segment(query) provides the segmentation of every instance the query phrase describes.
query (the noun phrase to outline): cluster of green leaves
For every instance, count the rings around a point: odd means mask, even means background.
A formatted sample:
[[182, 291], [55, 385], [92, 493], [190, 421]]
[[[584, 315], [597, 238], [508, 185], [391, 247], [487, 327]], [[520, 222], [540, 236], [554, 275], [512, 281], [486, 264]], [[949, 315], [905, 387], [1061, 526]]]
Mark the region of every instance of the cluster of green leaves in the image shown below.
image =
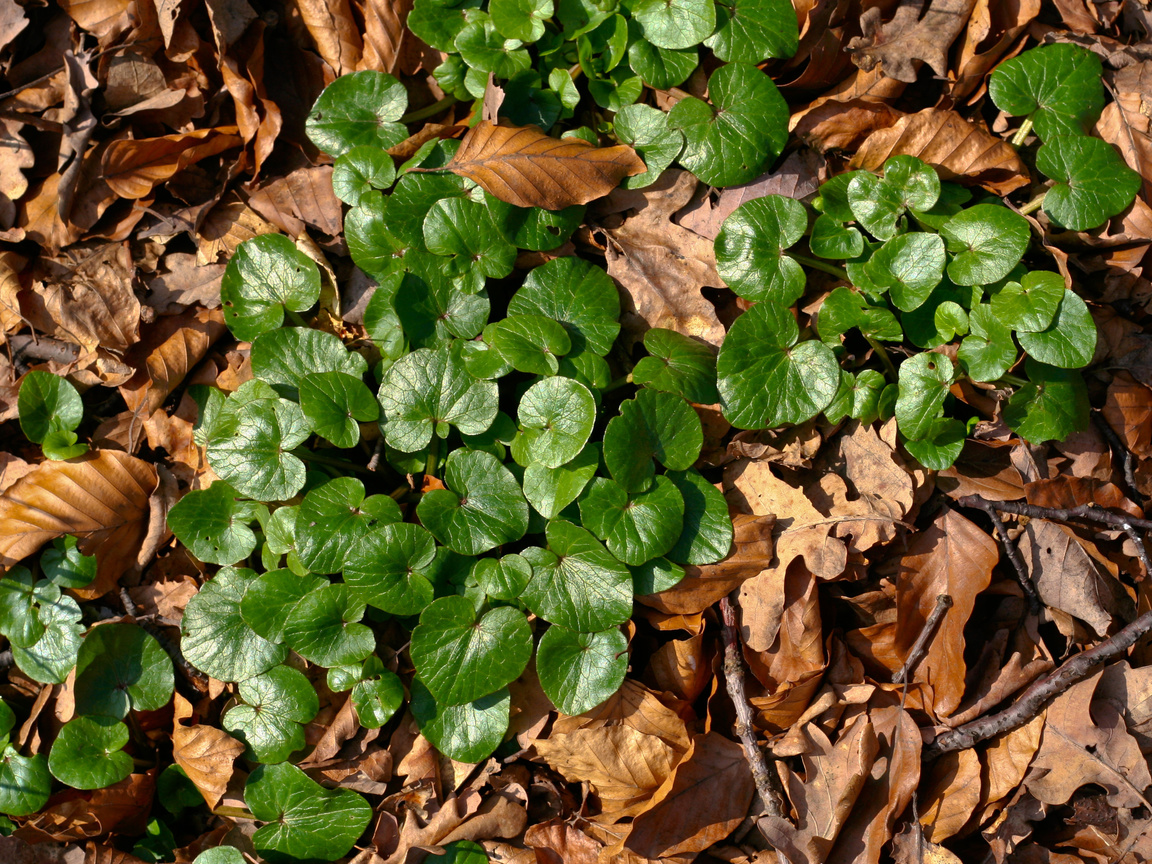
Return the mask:
[[1019, 145], [1033, 129], [1043, 143], [1035, 153], [1035, 166], [1054, 182], [1043, 198], [1043, 209], [1055, 223], [1077, 232], [1095, 229], [1130, 206], [1142, 182], [1139, 174], [1128, 167], [1111, 144], [1087, 134], [1100, 116], [1104, 103], [1101, 60], [1094, 54], [1073, 44], [1060, 43], [1037, 47], [1002, 63], [989, 78], [989, 93], [996, 106], [1007, 114], [1026, 118], [1013, 141]]
[[[726, 219], [714, 244], [718, 270], [729, 287], [755, 305], [734, 323], [718, 356], [719, 391], [725, 415], [738, 428], [755, 429], [802, 422], [822, 412], [834, 423], [848, 415], [866, 422], [895, 415], [906, 449], [927, 467], [943, 470], [958, 457], [968, 428], [947, 410], [950, 388], [961, 378], [1015, 389], [1004, 412], [1008, 425], [1027, 440], [1062, 439], [1088, 423], [1087, 391], [1077, 369], [1090, 363], [1096, 344], [1096, 328], [1084, 301], [1056, 273], [1029, 269], [1023, 260], [1031, 245], [1028, 221], [994, 199], [973, 201], [969, 190], [941, 181], [933, 168], [913, 157], [899, 155], [886, 161], [881, 175], [856, 170], [836, 176], [821, 186], [813, 215], [797, 200], [772, 195], [744, 203]], [[819, 337], [802, 340], [791, 307], [806, 290], [805, 266], [830, 272], [852, 283], [835, 289], [824, 299], [815, 322]], [[1023, 377], [1012, 373], [1024, 352]], [[942, 348], [954, 344], [956, 362]], [[794, 249], [806, 237], [807, 253]], [[892, 356], [905, 357], [896, 370]]]
[[47, 372], [34, 370], [27, 373], [22, 380], [17, 399], [18, 416], [22, 431], [29, 440], [41, 445], [45, 457], [51, 460], [66, 460], [83, 454], [88, 448], [86, 444], [79, 443], [75, 430], [83, 418], [83, 402], [75, 387], [63, 377]]

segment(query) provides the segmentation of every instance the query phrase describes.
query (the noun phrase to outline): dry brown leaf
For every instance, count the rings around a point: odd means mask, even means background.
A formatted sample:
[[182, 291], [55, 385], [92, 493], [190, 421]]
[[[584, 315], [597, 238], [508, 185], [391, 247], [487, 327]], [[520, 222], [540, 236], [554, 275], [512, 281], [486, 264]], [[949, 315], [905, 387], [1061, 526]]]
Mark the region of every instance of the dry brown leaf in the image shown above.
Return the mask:
[[842, 82], [804, 108], [792, 114], [789, 123], [790, 131], [822, 153], [832, 149], [853, 150], [873, 131], [892, 125], [902, 114], [888, 104], [901, 96], [906, 84], [884, 76], [879, 66], [870, 71], [858, 70]]
[[1046, 714], [1042, 710], [1038, 715], [1021, 727], [999, 735], [991, 739], [983, 754], [984, 769], [983, 774], [983, 793], [981, 801], [983, 805], [993, 804], [1005, 798], [1021, 783], [1039, 746]]
[[579, 138], [554, 139], [535, 126], [523, 127], [498, 126], [482, 120], [463, 137], [459, 150], [446, 168], [477, 183], [488, 192], [503, 201], [522, 207], [537, 207], [554, 210], [585, 203], [605, 195], [617, 186], [623, 178], [645, 172], [646, 166], [631, 147], [622, 144], [600, 149]]
[[661, 701], [653, 691], [631, 678], [626, 678], [620, 689], [600, 705], [583, 715], [558, 717], [553, 726], [553, 732], [560, 734], [582, 729], [598, 729], [621, 724], [629, 727], [642, 734], [660, 738], [674, 749], [679, 757], [688, 749], [691, 737], [681, 716]]
[[1109, 384], [1103, 414], [1109, 424], [1134, 455], [1142, 459], [1152, 456], [1152, 389], [1138, 382], [1127, 372], [1122, 371], [1115, 374]]
[[20, 309], [19, 294], [22, 288], [19, 276], [27, 260], [11, 251], [0, 252], [0, 335], [15, 332], [23, 326], [24, 320]]
[[597, 864], [598, 858], [602, 845], [574, 827], [559, 819], [553, 819], [530, 826], [524, 836], [524, 844], [536, 850], [536, 861], [540, 864]]
[[970, 819], [981, 800], [982, 783], [980, 759], [974, 750], [963, 750], [946, 754], [935, 762], [927, 779], [927, 786], [921, 795], [920, 818], [927, 840], [938, 843], [958, 833]]
[[1152, 190], [1152, 115], [1152, 61], [1145, 61], [1117, 71], [1112, 80], [1112, 90], [1116, 99], [1105, 107], [1096, 125], [1096, 132], [1104, 139], [1118, 148], [1128, 165], [1144, 178], [1144, 197], [1147, 201]]
[[146, 864], [140, 858], [112, 847], [90, 841], [86, 846], [86, 855], [84, 864]]
[[226, 332], [221, 310], [204, 310], [193, 307], [186, 310], [183, 315], [166, 317], [153, 327], [129, 358], [138, 367], [135, 375], [120, 388], [128, 408], [141, 417], [147, 417], [160, 408], [168, 397], [184, 380], [193, 367], [202, 360], [211, 344]]
[[356, 71], [361, 58], [362, 44], [358, 27], [353, 17], [348, 0], [295, 0], [294, 5], [299, 11], [301, 18], [313, 40], [321, 57], [331, 66], [337, 77]]
[[1110, 482], [1086, 476], [1070, 476], [1062, 474], [1054, 477], [1034, 481], [1025, 486], [1027, 502], [1033, 505], [1052, 508], [1072, 508], [1085, 505], [1123, 510], [1139, 519], [1143, 517], [1143, 510], [1130, 501], [1119, 487]]
[[155, 790], [155, 771], [144, 774], [133, 774], [113, 785], [84, 793], [71, 790], [59, 796], [55, 796], [47, 807], [33, 816], [15, 832], [14, 836], [32, 842], [83, 840], [116, 831], [126, 834], [137, 834], [143, 832]]
[[1028, 171], [1014, 147], [953, 111], [930, 108], [898, 119], [892, 126], [872, 133], [853, 156], [848, 167], [852, 169], [878, 170], [890, 156], [909, 155], [917, 157], [936, 168], [942, 179], [977, 185], [995, 194], [1003, 196], [1029, 183]]
[[77, 536], [82, 552], [96, 555], [98, 562], [97, 580], [85, 591], [90, 599], [110, 589], [121, 574], [136, 562], [138, 549], [148, 529], [150, 496], [157, 486], [157, 471], [151, 464], [118, 451], [91, 451], [78, 459], [42, 463], [15, 483], [0, 496], [0, 565], [6, 569], [36, 551], [48, 541], [66, 534]]
[[1022, 34], [1032, 20], [1040, 13], [1041, 0], [977, 0], [969, 19], [957, 61], [955, 78], [950, 91], [951, 98], [957, 102], [973, 94], [978, 95], [986, 85], [985, 77], [997, 63], [1019, 51], [1023, 44]]
[[89, 248], [73, 247], [55, 258], [41, 258], [38, 263], [42, 280], [33, 284], [34, 294], [26, 297], [25, 312], [35, 326], [57, 337], [78, 344], [89, 352], [100, 347], [123, 353], [139, 339], [140, 305], [133, 291], [135, 270], [128, 244], [108, 243]]
[[359, 7], [364, 21], [363, 50], [358, 69], [370, 69], [395, 75], [399, 64], [403, 42], [414, 38], [404, 25], [413, 0], [363, 0]]
[[921, 18], [923, 3], [904, 0], [888, 23], [882, 24], [883, 6], [874, 6], [864, 11], [860, 19], [862, 35], [847, 43], [853, 62], [863, 70], [870, 71], [879, 66], [886, 76], [907, 83], [914, 83], [917, 78], [919, 61], [926, 62], [939, 77], [947, 75], [948, 50], [967, 22], [976, 0], [932, 0]]
[[0, 5], [0, 47], [6, 47], [26, 28], [29, 22], [25, 15], [23, 8], [13, 0], [1, 0]]
[[278, 178], [251, 195], [247, 201], [256, 211], [294, 238], [299, 237], [307, 224], [330, 236], [340, 235], [342, 228], [342, 210], [340, 201], [333, 194], [331, 179], [333, 170], [331, 166], [317, 166], [298, 169], [284, 177]]
[[754, 784], [741, 745], [714, 732], [695, 737], [687, 754], [652, 797], [650, 805], [637, 815], [623, 845], [639, 856], [652, 859], [697, 854], [728, 836], [747, 814], [754, 792]]
[[184, 771], [204, 798], [210, 809], [216, 807], [226, 790], [233, 771], [233, 761], [244, 752], [244, 744], [221, 730], [211, 726], [195, 724], [187, 726], [182, 722], [194, 716], [192, 706], [178, 691], [174, 696], [174, 708], [172, 742], [174, 760]]
[[893, 837], [893, 864], [963, 864], [962, 860], [945, 847], [933, 843], [924, 838], [922, 831], [918, 832], [910, 827]]
[[706, 658], [703, 633], [684, 640], [670, 640], [659, 647], [652, 656], [651, 669], [657, 687], [689, 702], [694, 701], [703, 691], [712, 677], [711, 667]]
[[197, 261], [201, 264], [216, 264], [219, 258], [229, 258], [241, 243], [259, 234], [276, 233], [277, 229], [234, 193], [230, 194], [207, 214], [196, 233], [198, 242]]
[[128, 25], [128, 14], [132, 0], [61, 0], [60, 6], [76, 23], [79, 27], [98, 37], [102, 37], [112, 32], [125, 29]]
[[149, 294], [146, 302], [160, 315], [171, 315], [182, 311], [187, 306], [199, 305], [209, 308], [220, 307], [220, 287], [226, 264], [199, 264], [196, 255], [190, 253], [174, 252], [165, 255], [162, 262], [165, 271], [148, 282]]
[[147, 139], [114, 141], [105, 149], [102, 163], [103, 179], [116, 194], [124, 198], [137, 199], [147, 196], [155, 186], [200, 160], [239, 146], [243, 143], [236, 127], [221, 127], [216, 129], [200, 129], [192, 132]]
[[435, 846], [470, 817], [477, 812], [483, 800], [478, 792], [470, 788], [458, 796], [451, 796], [429, 817], [421, 818], [409, 808], [405, 808], [405, 815], [395, 850], [383, 860], [385, 864], [403, 864], [412, 848]]

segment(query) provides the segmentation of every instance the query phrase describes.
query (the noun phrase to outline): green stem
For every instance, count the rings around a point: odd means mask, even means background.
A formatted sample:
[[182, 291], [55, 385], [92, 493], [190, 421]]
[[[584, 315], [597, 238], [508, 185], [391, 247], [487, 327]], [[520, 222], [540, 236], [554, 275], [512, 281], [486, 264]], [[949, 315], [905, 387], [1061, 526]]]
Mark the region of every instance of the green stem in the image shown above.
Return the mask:
[[1011, 140], [1011, 144], [1016, 147], [1020, 147], [1032, 130], [1033, 126], [1033, 122], [1031, 118], [1026, 118]]
[[616, 379], [609, 383], [606, 387], [601, 390], [602, 393], [607, 393], [625, 386], [633, 382], [632, 373], [628, 374]]
[[890, 382], [894, 383], [898, 382], [899, 378], [898, 373], [891, 359], [882, 345], [873, 337], [866, 335], [864, 337], [875, 353], [880, 359], [886, 369]]
[[389, 495], [393, 500], [399, 501], [405, 497], [412, 489], [407, 485], [403, 485], [392, 491]]
[[425, 477], [435, 477], [438, 464], [440, 438], [433, 432], [426, 459], [426, 464], [424, 473]]
[[398, 122], [404, 124], [412, 123], [424, 120], [440, 113], [459, 101], [454, 95], [447, 95], [433, 104], [432, 104], [411, 112], [401, 117]]
[[1041, 207], [1046, 196], [1046, 192], [1039, 195], [1021, 207], [1019, 211], [1020, 215], [1027, 215], [1036, 211]]
[[1019, 376], [1005, 373], [995, 383], [999, 385], [1001, 384], [1019, 387], [1025, 386], [1031, 382]]
[[301, 448], [290, 451], [303, 461], [326, 465], [357, 473], [365, 474], [371, 476], [377, 475], [365, 466], [346, 460], [323, 456]]
[[845, 281], [851, 282], [846, 270], [842, 268], [819, 259], [791, 252], [786, 253], [799, 263], [817, 270], [827, 273]]
[[285, 309], [285, 312], [288, 319], [298, 326], [306, 328], [310, 326], [305, 319], [298, 313], [289, 309]]
[[256, 817], [248, 810], [244, 808], [222, 805], [213, 809], [212, 813], [219, 816], [231, 819], [240, 819], [256, 821]]

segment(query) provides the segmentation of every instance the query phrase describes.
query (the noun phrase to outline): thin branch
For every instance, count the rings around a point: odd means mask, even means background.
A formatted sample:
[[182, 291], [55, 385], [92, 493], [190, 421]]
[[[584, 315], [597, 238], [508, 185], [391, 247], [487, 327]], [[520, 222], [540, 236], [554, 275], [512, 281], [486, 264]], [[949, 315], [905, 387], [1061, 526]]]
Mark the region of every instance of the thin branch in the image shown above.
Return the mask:
[[959, 499], [958, 504], [983, 510], [991, 520], [998, 537], [1014, 569], [1018, 582], [1029, 602], [1030, 611], [1034, 614], [1040, 610], [1041, 602], [1038, 593], [1017, 547], [1012, 541], [996, 510], [995, 505], [1003, 502], [992, 502], [979, 496], [966, 496]]
[[893, 677], [893, 683], [902, 684], [908, 681], [917, 666], [927, 652], [929, 646], [944, 616], [953, 605], [953, 598], [945, 593], [937, 596], [935, 605], [925, 622], [902, 667]]
[[1108, 442], [1112, 451], [1117, 454], [1121, 463], [1122, 475], [1127, 488], [1125, 492], [1137, 504], [1143, 505], [1145, 502], [1137, 487], [1134, 471], [1134, 461], [1132, 452], [1125, 446], [1116, 432], [1106, 420], [1094, 411], [1093, 416], [1098, 429]]
[[1147, 531], [1152, 529], [1152, 520], [1136, 518], [1128, 514], [1119, 514], [1091, 505], [1082, 505], [1072, 508], [1051, 508], [1011, 501], [993, 501], [975, 495], [961, 497], [957, 502], [960, 506], [973, 507], [986, 510], [990, 508], [1002, 512], [1055, 521], [1072, 521], [1109, 526], [1124, 531], [1126, 525]]

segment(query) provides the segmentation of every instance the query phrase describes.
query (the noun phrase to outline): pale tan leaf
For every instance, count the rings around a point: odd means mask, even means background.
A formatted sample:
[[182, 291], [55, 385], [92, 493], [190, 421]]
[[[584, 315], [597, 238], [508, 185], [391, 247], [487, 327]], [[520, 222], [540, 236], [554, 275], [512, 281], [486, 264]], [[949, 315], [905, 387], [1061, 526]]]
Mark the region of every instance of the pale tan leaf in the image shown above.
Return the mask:
[[412, 6], [412, 0], [364, 0], [360, 7], [364, 21], [363, 52], [358, 68], [375, 70], [395, 75], [398, 67], [403, 40], [412, 36], [403, 25]]
[[182, 722], [192, 716], [192, 706], [177, 692], [174, 696], [174, 711], [172, 740], [174, 760], [185, 772], [204, 798], [210, 810], [216, 806], [225, 792], [233, 771], [234, 760], [244, 752], [244, 744], [218, 728], [196, 724], [187, 726]]
[[898, 155], [915, 156], [936, 168], [942, 179], [977, 185], [998, 195], [1004, 195], [1029, 183], [1028, 173], [1015, 148], [953, 111], [930, 108], [905, 116], [890, 127], [872, 132], [849, 162], [849, 169], [879, 170], [887, 158]]
[[579, 138], [553, 139], [536, 127], [497, 126], [483, 119], [465, 135], [455, 156], [446, 167], [457, 174], [471, 179], [500, 200], [522, 207], [537, 207], [554, 210], [585, 203], [605, 195], [618, 185], [623, 178], [645, 172], [646, 166], [631, 147], [626, 145], [598, 148]]
[[[91, 248], [72, 247], [56, 258], [42, 258], [39, 262], [42, 280], [33, 285], [35, 296], [30, 300], [42, 302], [41, 311], [51, 319], [51, 324], [40, 321], [39, 326], [57, 337], [78, 344], [91, 353], [99, 347], [123, 353], [139, 339], [140, 305], [133, 291], [134, 269], [128, 244], [110, 243]], [[36, 306], [29, 309], [29, 316], [35, 315]]]
[[685, 640], [674, 639], [663, 644], [654, 652], [651, 662], [652, 671], [657, 687], [691, 703], [702, 692], [712, 675], [711, 666], [707, 662], [702, 633]]
[[1045, 718], [1043, 711], [1025, 725], [997, 736], [991, 740], [984, 753], [984, 786], [982, 804], [992, 804], [1005, 798], [1020, 784], [1039, 746]]
[[67, 534], [79, 537], [81, 550], [98, 558], [97, 581], [85, 591], [90, 598], [106, 592], [124, 571], [136, 562], [138, 547], [148, 531], [150, 497], [157, 485], [157, 472], [151, 464], [119, 451], [104, 450], [90, 452], [74, 460], [43, 462], [0, 495], [0, 567], [8, 568], [34, 552], [50, 540]]
[[1116, 146], [1129, 166], [1140, 174], [1144, 180], [1144, 198], [1152, 191], [1152, 115], [1152, 60], [1127, 66], [1115, 73], [1111, 85], [1116, 100], [1105, 107], [1095, 129], [1103, 139]]
[[986, 75], [1001, 61], [1019, 52], [1023, 46], [1021, 34], [1040, 12], [1042, 0], [977, 0], [966, 27], [963, 41], [957, 57], [955, 78], [950, 89], [951, 98], [957, 103], [972, 94], [978, 95], [986, 84]]
[[338, 76], [356, 71], [362, 52], [362, 43], [357, 25], [352, 15], [348, 0], [295, 0], [295, 5], [321, 56]]
[[27, 260], [11, 251], [0, 252], [0, 333], [14, 333], [24, 324], [18, 296], [22, 288], [19, 276]]
[[127, 14], [132, 0], [60, 0], [60, 6], [76, 23], [79, 27], [100, 38], [116, 29], [122, 29], [128, 25]]
[[928, 840], [938, 843], [958, 833], [971, 817], [981, 799], [981, 766], [979, 758], [974, 750], [964, 750], [947, 754], [936, 761], [927, 780], [927, 787], [921, 796], [920, 821]]
[[139, 364], [136, 374], [121, 387], [121, 393], [130, 410], [143, 417], [151, 415], [183, 381], [187, 374], [204, 356], [209, 346], [226, 331], [221, 311], [191, 308], [181, 315], [162, 318], [135, 354], [141, 355], [129, 358]]
[[159, 315], [168, 315], [182, 311], [184, 307], [198, 305], [210, 308], [220, 307], [220, 287], [226, 264], [199, 264], [195, 254], [180, 252], [166, 254], [162, 260], [164, 271], [148, 282], [149, 294], [147, 302]]
[[553, 732], [559, 734], [582, 729], [597, 729], [621, 724], [632, 728], [641, 734], [659, 737], [681, 756], [688, 748], [691, 738], [684, 720], [677, 712], [660, 700], [654, 692], [632, 678], [626, 678], [618, 691], [598, 706], [582, 715], [573, 716], [559, 715], [553, 726]]
[[208, 213], [197, 232], [197, 261], [202, 264], [216, 264], [219, 258], [229, 258], [241, 243], [259, 234], [276, 233], [276, 227], [262, 217], [251, 207], [232, 193]]
[[946, 76], [949, 49], [968, 19], [976, 0], [931, 0], [925, 10], [923, 4], [901, 3], [890, 22], [881, 24], [884, 7], [872, 6], [861, 15], [860, 24], [863, 35], [852, 39], [847, 45], [854, 63], [865, 71], [880, 67], [886, 76], [907, 83], [916, 82], [920, 62], [926, 62], [938, 76]]
[[293, 237], [299, 237], [305, 226], [309, 225], [330, 236], [339, 235], [342, 229], [342, 206], [332, 191], [332, 170], [331, 165], [300, 168], [285, 177], [278, 178], [251, 195], [248, 200], [249, 205], [271, 222]]
[[137, 199], [147, 196], [156, 185], [168, 179], [194, 163], [232, 148], [240, 146], [243, 142], [235, 127], [221, 127], [217, 129], [203, 129], [192, 132], [138, 140], [129, 139], [113, 141], [105, 150], [102, 162], [103, 179], [116, 194], [124, 198]]

